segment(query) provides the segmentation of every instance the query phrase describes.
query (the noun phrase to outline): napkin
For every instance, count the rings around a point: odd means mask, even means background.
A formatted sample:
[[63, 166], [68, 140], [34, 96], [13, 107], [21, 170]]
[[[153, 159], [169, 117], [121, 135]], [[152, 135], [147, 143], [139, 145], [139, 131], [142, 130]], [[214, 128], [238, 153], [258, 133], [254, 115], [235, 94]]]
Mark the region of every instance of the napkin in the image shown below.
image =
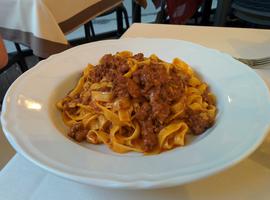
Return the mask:
[[86, 185], [75, 182], [59, 177], [44, 170], [33, 164], [17, 153], [0, 173], [0, 200], [56, 200], [60, 199], [69, 200], [132, 200], [142, 199], [153, 200], [162, 200], [166, 199], [175, 200], [217, 200], [215, 199], [223, 200], [227, 199], [234, 200], [253, 200], [256, 198], [262, 200], [268, 200], [270, 195], [269, 184], [270, 186], [270, 161], [264, 159], [270, 156], [270, 136], [265, 143], [254, 153], [247, 159], [230, 169], [202, 180], [176, 187], [164, 189], [138, 190], [126, 190], [102, 188]]

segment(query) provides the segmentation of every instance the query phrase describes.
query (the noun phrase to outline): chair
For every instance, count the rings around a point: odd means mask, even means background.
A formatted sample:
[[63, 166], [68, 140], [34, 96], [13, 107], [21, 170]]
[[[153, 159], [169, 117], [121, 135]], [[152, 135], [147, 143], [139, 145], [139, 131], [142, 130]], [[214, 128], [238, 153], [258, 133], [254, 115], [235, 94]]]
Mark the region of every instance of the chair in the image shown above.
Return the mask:
[[13, 66], [17, 63], [19, 66], [22, 73], [23, 73], [28, 70], [28, 66], [27, 65], [21, 48], [19, 44], [18, 43], [14, 43], [15, 47], [17, 51], [9, 54], [8, 57], [8, 61], [7, 65], [0, 69], [0, 74], [7, 70], [8, 69]]
[[227, 17], [231, 14], [235, 17], [248, 23], [252, 24], [252, 26], [263, 26], [270, 27], [270, 4], [269, 0], [229, 0], [227, 1], [218, 1], [218, 4], [216, 12], [216, 17], [214, 25], [219, 26], [225, 26], [227, 21]]
[[[122, 35], [124, 33], [123, 20], [123, 15], [125, 21], [126, 29], [129, 28], [129, 24], [128, 15], [127, 11], [123, 4], [120, 4], [119, 6], [100, 15], [96, 18], [111, 14], [115, 12], [116, 13], [117, 25], [117, 35], [118, 37]], [[90, 21], [85, 24], [84, 25], [85, 36], [87, 40], [87, 42], [89, 42], [96, 37], [95, 30], [94, 32], [94, 27], [91, 19]], [[107, 35], [103, 36], [106, 37], [106, 36]], [[91, 36], [92, 34], [92, 38]]]
[[234, 0], [232, 3], [233, 14], [237, 17], [245, 21], [255, 24], [266, 26], [270, 26], [270, 1], [268, 0]]
[[[1, 79], [0, 98], [0, 113], [1, 111], [1, 106], [3, 99], [4, 95], [6, 91], [10, 85], [11, 84], [10, 77], [14, 80], [17, 78], [20, 73], [18, 74], [11, 71], [8, 71], [12, 73], [6, 73], [8, 69], [14, 66], [16, 62], [19, 65], [21, 73], [25, 72], [28, 68], [24, 59], [23, 54], [22, 56], [22, 51], [19, 44], [15, 43], [15, 45], [17, 52], [15, 53], [9, 53], [9, 55], [8, 55], [3, 41], [1, 37], [0, 38], [0, 71]], [[4, 59], [4, 63], [3, 61]]]
[[[212, 6], [213, 0], [198, 0], [191, 2], [185, 1], [169, 0], [164, 0], [160, 1], [156, 1], [159, 2], [155, 5], [161, 9], [157, 12], [155, 23], [160, 23], [165, 24], [170, 22], [169, 12], [173, 12], [174, 13], [170, 15], [177, 15], [178, 10], [181, 10], [179, 13], [182, 15], [182, 8], [187, 9], [191, 12], [189, 17], [187, 16], [183, 17], [187, 19], [186, 23], [191, 23], [191, 21], [195, 21], [191, 24], [207, 25], [211, 24], [210, 23], [210, 17], [214, 10], [212, 10]], [[141, 22], [141, 6], [137, 4], [134, 0], [132, 6], [133, 10], [133, 22]], [[191, 4], [188, 9], [187, 4]], [[194, 12], [193, 14], [191, 13]]]
[[[97, 16], [96, 18], [102, 17], [110, 14], [115, 13], [116, 15], [117, 28], [116, 31], [112, 31], [107, 33], [103, 33], [98, 35], [95, 33], [94, 26], [92, 20], [91, 20], [84, 24], [84, 31], [85, 37], [83, 41], [81, 39], [70, 41], [71, 45], [76, 45], [93, 41], [104, 39], [112, 37], [119, 37], [124, 33], [125, 29], [129, 28], [129, 23], [128, 14], [126, 9], [123, 4], [121, 4], [116, 7]], [[125, 22], [125, 27], [124, 29], [123, 19]]]

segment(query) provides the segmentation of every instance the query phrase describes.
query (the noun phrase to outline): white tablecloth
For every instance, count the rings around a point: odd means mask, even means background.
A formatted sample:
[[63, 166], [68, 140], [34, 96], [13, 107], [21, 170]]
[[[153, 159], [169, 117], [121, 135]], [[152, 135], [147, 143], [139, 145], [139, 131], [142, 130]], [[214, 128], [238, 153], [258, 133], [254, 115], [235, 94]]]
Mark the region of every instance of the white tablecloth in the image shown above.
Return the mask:
[[[135, 200], [139, 199], [156, 200], [173, 199], [190, 200], [252, 200], [256, 199], [263, 200], [268, 200], [270, 196], [270, 135], [268, 135], [263, 144], [250, 156], [235, 166], [213, 176], [195, 182], [172, 188], [155, 190], [137, 190], [133, 191], [117, 190], [98, 188], [73, 182], [56, 176], [41, 169], [28, 161], [18, 154], [12, 159], [0, 173], [0, 200], [46, 200], [55, 200], [59, 199], [72, 200], [91, 200], [103, 200], [107, 199], [118, 200]], [[270, 31], [260, 30], [232, 29], [201, 27], [179, 26], [151, 25], [135, 24], [125, 33], [124, 37], [162, 37], [184, 39], [202, 44], [209, 47], [213, 47], [236, 56], [251, 56], [264, 56], [270, 52]], [[263, 69], [255, 70], [266, 82], [270, 89], [270, 64]]]
[[114, 7], [122, 3], [122, 0], [63, 0], [59, 1], [51, 0], [0, 0], [0, 32], [4, 39], [23, 44], [29, 47], [33, 50], [35, 55], [45, 58], [52, 54], [57, 53], [69, 48], [68, 42], [65, 36], [66, 33], [76, 28], [97, 16]]
[[60, 199], [69, 200], [109, 200], [136, 200], [140, 199], [155, 200], [163, 200], [167, 199], [174, 200], [233, 200], [252, 200], [256, 199], [263, 200], [269, 200], [270, 194], [269, 188], [270, 182], [270, 164], [269, 160], [270, 154], [270, 137], [254, 154], [236, 166], [223, 172], [208, 178], [192, 183], [177, 187], [165, 189], [153, 190], [137, 190], [131, 191], [106, 189], [94, 187], [73, 182], [56, 176], [45, 171], [34, 165], [21, 156], [17, 154], [0, 173], [0, 200], [56, 200]]

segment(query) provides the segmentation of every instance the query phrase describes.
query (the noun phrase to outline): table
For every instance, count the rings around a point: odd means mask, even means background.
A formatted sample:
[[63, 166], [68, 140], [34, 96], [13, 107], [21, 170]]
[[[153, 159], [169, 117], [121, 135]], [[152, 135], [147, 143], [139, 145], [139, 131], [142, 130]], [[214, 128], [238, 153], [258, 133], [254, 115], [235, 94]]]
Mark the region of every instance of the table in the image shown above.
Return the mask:
[[0, 32], [4, 39], [23, 44], [31, 48], [36, 56], [45, 58], [51, 55], [62, 51], [70, 47], [65, 35], [75, 29], [101, 14], [117, 6], [122, 3], [122, 0], [79, 0], [81, 1], [65, 0], [58, 1], [50, 0], [2, 0], [0, 4]]
[[[270, 135], [268, 135], [262, 145], [250, 156], [235, 166], [220, 173], [204, 179], [178, 187], [156, 190], [149, 190], [131, 191], [115, 190], [92, 187], [73, 182], [56, 176], [45, 171], [34, 165], [17, 153], [0, 173], [0, 199], [10, 200], [29, 199], [41, 200], [50, 199], [75, 199], [79, 200], [94, 199], [96, 200], [115, 199], [119, 200], [124, 199], [132, 200], [139, 199], [158, 200], [168, 199], [172, 200], [176, 199], [191, 200], [213, 200], [217, 199], [222, 200], [232, 199], [243, 200], [252, 200], [255, 198], [262, 200], [268, 200], [270, 195], [269, 187], [270, 183]], [[166, 25], [144, 24], [133, 24], [122, 37], [148, 37], [181, 39], [195, 42], [208, 47], [217, 49], [235, 56], [248, 57], [257, 57], [266, 56], [270, 49], [270, 30], [243, 29], [229, 28], [205, 27]], [[270, 64], [264, 69], [255, 70], [265, 81], [270, 88]]]

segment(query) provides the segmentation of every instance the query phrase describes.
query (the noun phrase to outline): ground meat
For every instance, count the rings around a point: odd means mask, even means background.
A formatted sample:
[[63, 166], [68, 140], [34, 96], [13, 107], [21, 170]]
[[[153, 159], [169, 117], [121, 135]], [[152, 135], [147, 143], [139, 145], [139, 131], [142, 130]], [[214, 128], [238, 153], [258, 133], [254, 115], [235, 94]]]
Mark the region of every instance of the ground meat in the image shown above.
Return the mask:
[[166, 100], [169, 102], [174, 102], [179, 100], [182, 96], [184, 92], [184, 81], [180, 78], [179, 77], [175, 72], [174, 74], [170, 74], [170, 79], [168, 84], [163, 85], [162, 90], [162, 94], [166, 94]]
[[164, 127], [165, 126], [161, 124], [157, 121], [153, 121], [155, 122], [154, 125], [154, 131], [157, 135]]
[[139, 61], [142, 61], [144, 58], [144, 54], [140, 53], [136, 54], [132, 57], [135, 59]]
[[160, 66], [161, 65], [152, 64], [154, 65], [144, 65], [142, 69], [138, 72], [139, 74], [143, 92], [146, 94], [152, 87], [157, 87], [165, 83], [168, 75], [167, 74], [165, 68]]
[[166, 104], [166, 99], [162, 98], [161, 97], [161, 85], [160, 87], [156, 87], [151, 90], [150, 95], [150, 102], [152, 109], [152, 113], [151, 111], [152, 118], [156, 119], [157, 120], [162, 124], [169, 115], [170, 113], [170, 106], [167, 102]]
[[[144, 147], [147, 151], [151, 151], [157, 143], [157, 134], [162, 128], [165, 121], [171, 112], [170, 107], [172, 103], [178, 100], [183, 95], [184, 87], [179, 76], [175, 73], [167, 73], [166, 68], [162, 65], [156, 62], [154, 62], [149, 65], [142, 64], [138, 66], [138, 69], [134, 72], [130, 78], [124, 77], [123, 74], [128, 71], [126, 63], [118, 57], [114, 57], [110, 55], [102, 57], [101, 66], [105, 65], [111, 67], [111, 69], [106, 71], [106, 66], [103, 72], [100, 68], [101, 73], [106, 72], [106, 79], [112, 80], [114, 84], [113, 90], [114, 98], [124, 98], [137, 99], [140, 105], [135, 113], [135, 117], [142, 126], [142, 131]], [[139, 61], [144, 59], [144, 54], [137, 54], [132, 57]]]
[[143, 147], [144, 151], [148, 152], [154, 149], [154, 147], [158, 144], [158, 140], [157, 136], [154, 132], [154, 128], [152, 120], [148, 119], [149, 120], [144, 121], [141, 123], [142, 131], [143, 143]]
[[109, 69], [109, 68], [106, 67], [106, 65], [97, 65], [95, 68], [95, 70], [92, 70], [89, 75], [88, 77], [89, 81], [95, 83], [101, 81], [104, 76], [105, 76]]
[[124, 77], [120, 75], [117, 75], [113, 81], [114, 85], [113, 90], [113, 96], [116, 98], [120, 97], [121, 98], [125, 97], [129, 97], [129, 95], [127, 85], [127, 78]]
[[144, 134], [143, 137], [143, 148], [145, 152], [149, 152], [153, 150], [154, 148], [158, 143], [158, 139], [156, 134], [148, 132], [150, 133], [148, 134]]
[[132, 80], [137, 84], [140, 86], [141, 85], [140, 76], [140, 72], [139, 74], [140, 71], [141, 70], [134, 72], [132, 76]]
[[[129, 67], [126, 59], [119, 56], [115, 56], [108, 54], [103, 56], [98, 65], [91, 72], [90, 76], [93, 83], [104, 79], [113, 83], [112, 93], [113, 91], [113, 99], [129, 99], [129, 101], [136, 102], [136, 108], [134, 108], [133, 113], [136, 120], [137, 120], [141, 127], [142, 136], [144, 149], [147, 151], [151, 151], [158, 144], [157, 134], [165, 125], [165, 121], [171, 113], [170, 107], [181, 98], [184, 92], [184, 81], [189, 77], [181, 77], [178, 70], [173, 69], [168, 73], [166, 68], [161, 64], [156, 61], [153, 61], [149, 64], [138, 64], [136, 71], [132, 73], [130, 78], [123, 75], [129, 71]], [[144, 61], [144, 55], [140, 53], [133, 56], [132, 58], [140, 61]], [[192, 118], [191, 123], [197, 120]], [[87, 101], [86, 96], [84, 101]], [[198, 132], [196, 128], [195, 132]]]
[[207, 129], [212, 126], [214, 122], [213, 119], [208, 118], [204, 119], [202, 116], [202, 115], [201, 111], [196, 111], [189, 109], [186, 110], [187, 117], [186, 121], [193, 134], [198, 135], [202, 133]]
[[171, 86], [172, 85], [166, 84], [168, 85], [163, 85], [160, 89], [160, 98], [165, 102], [170, 105], [174, 103], [172, 102], [176, 102], [182, 97], [183, 93], [183, 88]]
[[116, 57], [110, 54], [107, 54], [103, 56], [100, 61], [100, 64], [96, 65], [94, 70], [91, 71], [89, 76], [87, 77], [89, 78], [91, 82], [97, 82], [101, 81], [105, 76], [108, 81], [112, 81], [117, 75], [119, 71], [121, 75], [125, 73], [129, 70], [129, 68], [125, 59], [118, 57]]
[[129, 93], [131, 97], [135, 98], [139, 98], [141, 96], [141, 92], [139, 87], [136, 83], [136, 82], [131, 79], [128, 79], [126, 85], [127, 83], [127, 87], [128, 93]]
[[[140, 124], [140, 133], [138, 140], [134, 140], [134, 144], [142, 144], [142, 147], [145, 152], [152, 152], [159, 144], [158, 137], [158, 133], [171, 122], [167, 120], [171, 114], [175, 114], [176, 110], [170, 108], [183, 98], [184, 93], [190, 79], [190, 75], [175, 67], [168, 68], [159, 62], [162, 60], [150, 58], [150, 63], [146, 62], [138, 62], [135, 68], [130, 71], [130, 67], [127, 59], [118, 55], [107, 54], [102, 57], [100, 61], [90, 72], [89, 76], [83, 78], [87, 81], [83, 86], [82, 90], [74, 97], [67, 96], [67, 100], [62, 105], [65, 112], [69, 112], [69, 114], [76, 115], [79, 107], [79, 103], [87, 105], [87, 109], [97, 113], [102, 113], [99, 104], [108, 108], [115, 112], [115, 116], [122, 113], [118, 111], [127, 111], [131, 116], [132, 122]], [[175, 121], [183, 120], [189, 127], [192, 133], [196, 135], [200, 134], [213, 125], [214, 121], [205, 111], [195, 111], [186, 107], [182, 116], [176, 116]], [[99, 143], [97, 136], [94, 134], [87, 135], [88, 131], [80, 121], [71, 127], [68, 133], [69, 136], [79, 142], [86, 140], [91, 141], [94, 143]], [[112, 92], [112, 102], [97, 102], [91, 98], [91, 85], [98, 82], [109, 82], [109, 84], [104, 84], [103, 87], [95, 90], [102, 92]], [[129, 138], [134, 131], [134, 127], [122, 126], [118, 134]], [[208, 88], [202, 95], [204, 101], [211, 105], [215, 105], [215, 100], [209, 93]], [[108, 119], [100, 128], [104, 132], [109, 133], [114, 124]], [[136, 61], [144, 61], [145, 57], [141, 52], [131, 57], [133, 63], [135, 58]], [[99, 118], [102, 123], [104, 116]]]
[[151, 111], [151, 106], [148, 102], [144, 102], [137, 112], [136, 111], [135, 118], [141, 121], [145, 120], [149, 115], [149, 114]]
[[175, 77], [175, 79], [177, 83], [180, 77], [181, 82], [185, 83], [183, 84], [188, 84], [189, 80], [191, 77], [189, 74], [182, 72], [184, 71], [178, 68], [177, 71], [175, 68], [171, 68], [170, 73], [170, 75], [171, 77]]
[[106, 72], [105, 77], [106, 81], [113, 82], [118, 75], [118, 72], [116, 70], [110, 69]]
[[118, 56], [119, 57], [114, 56], [110, 54], [106, 54], [108, 55], [104, 55], [100, 61], [100, 64], [107, 67], [105, 68], [108, 68], [113, 69], [121, 73], [121, 74], [125, 74], [129, 69], [129, 65], [127, 64], [127, 60], [123, 58]]
[[158, 120], [161, 124], [163, 124], [165, 120], [166, 120], [169, 115], [171, 111], [170, 110], [170, 106], [168, 104], [160, 102], [155, 102], [155, 100], [152, 104], [152, 114], [154, 118]]
[[[145, 65], [139, 70], [135, 73], [133, 74], [133, 78], [135, 82], [139, 82], [143, 93], [146, 96], [150, 95], [150, 91], [151, 93], [153, 88], [154, 89], [156, 90], [157, 88], [160, 90], [168, 84], [169, 84], [169, 76], [167, 73], [165, 68], [159, 64], [154, 64], [150, 65]], [[166, 96], [166, 92], [165, 95], [163, 96]]]
[[105, 54], [100, 60], [100, 64], [110, 66], [112, 66], [114, 62], [114, 56], [111, 54]]
[[120, 72], [123, 74], [127, 73], [129, 71], [129, 67], [126, 63], [121, 65], [120, 64], [119, 71]]
[[82, 124], [83, 123], [77, 123], [75, 124], [71, 127], [69, 133], [68, 131], [68, 136], [72, 137], [74, 139], [79, 142], [81, 142], [85, 140], [86, 138], [87, 132], [89, 132], [85, 129], [84, 128]]

